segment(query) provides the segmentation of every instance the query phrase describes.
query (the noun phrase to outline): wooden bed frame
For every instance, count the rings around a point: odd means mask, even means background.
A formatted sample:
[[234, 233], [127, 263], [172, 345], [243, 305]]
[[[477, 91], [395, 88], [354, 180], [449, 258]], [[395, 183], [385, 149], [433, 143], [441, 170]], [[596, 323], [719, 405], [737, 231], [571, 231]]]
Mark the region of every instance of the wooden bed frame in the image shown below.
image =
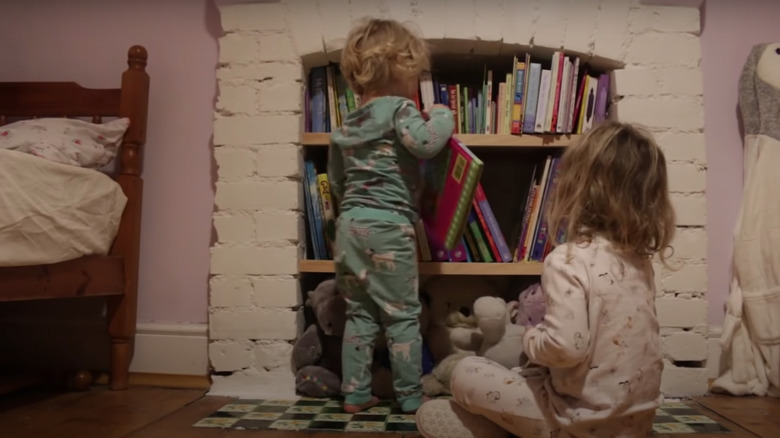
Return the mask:
[[12, 82], [0, 83], [0, 125], [19, 118], [52, 117], [92, 117], [93, 122], [100, 124], [102, 117], [128, 117], [131, 123], [124, 136], [118, 156], [118, 171], [115, 177], [127, 198], [117, 235], [108, 256], [89, 256], [56, 264], [18, 267], [0, 267], [0, 302], [103, 296], [107, 297], [107, 318], [108, 332], [111, 339], [111, 364], [109, 387], [116, 390], [126, 389], [128, 385], [129, 367], [133, 354], [136, 320], [142, 197], [143, 188], [142, 171], [143, 146], [146, 138], [149, 86], [149, 77], [145, 70], [147, 62], [147, 51], [143, 46], [135, 45], [129, 49], [127, 57], [128, 69], [122, 73], [121, 88], [111, 89], [87, 89], [73, 82]]

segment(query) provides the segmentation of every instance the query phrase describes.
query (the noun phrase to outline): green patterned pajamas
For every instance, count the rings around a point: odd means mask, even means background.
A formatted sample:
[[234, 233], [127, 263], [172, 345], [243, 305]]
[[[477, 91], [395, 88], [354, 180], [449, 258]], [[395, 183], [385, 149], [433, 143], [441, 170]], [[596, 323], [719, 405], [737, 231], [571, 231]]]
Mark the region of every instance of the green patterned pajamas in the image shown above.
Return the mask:
[[344, 213], [338, 220], [336, 246], [336, 268], [338, 285], [346, 297], [348, 318], [346, 323], [342, 353], [343, 373], [343, 390], [348, 404], [363, 404], [371, 398], [371, 369], [374, 346], [381, 324], [384, 328], [390, 354], [396, 397], [404, 410], [414, 410], [421, 403], [421, 339], [418, 320], [421, 308], [417, 293], [418, 273], [414, 231], [407, 218], [397, 214], [380, 210], [357, 208]]
[[381, 327], [385, 331], [393, 371], [395, 395], [404, 411], [413, 411], [421, 404], [421, 339], [418, 319], [421, 307], [418, 296], [418, 275], [415, 232], [413, 225], [418, 219], [417, 202], [421, 181], [419, 160], [433, 157], [442, 150], [454, 129], [454, 117], [448, 109], [438, 108], [430, 111], [430, 119], [426, 121], [410, 99], [387, 96], [372, 100], [348, 115], [339, 129], [331, 134], [328, 165], [328, 173], [331, 190], [337, 201], [340, 214], [337, 223], [335, 248], [336, 282], [347, 298], [347, 317], [342, 352], [343, 390], [347, 404], [360, 405], [371, 399], [371, 371], [374, 345]]

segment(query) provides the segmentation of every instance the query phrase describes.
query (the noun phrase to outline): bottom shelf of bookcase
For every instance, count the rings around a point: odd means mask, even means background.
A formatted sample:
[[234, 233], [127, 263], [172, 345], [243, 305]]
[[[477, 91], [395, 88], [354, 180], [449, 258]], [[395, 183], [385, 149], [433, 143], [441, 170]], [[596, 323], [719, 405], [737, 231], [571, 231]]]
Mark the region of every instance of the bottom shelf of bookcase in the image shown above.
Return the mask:
[[[543, 264], [534, 262], [508, 263], [463, 263], [441, 262], [419, 262], [419, 268], [420, 274], [425, 275], [515, 275], [522, 276], [541, 275]], [[334, 266], [332, 260], [299, 260], [299, 273], [334, 273]]]

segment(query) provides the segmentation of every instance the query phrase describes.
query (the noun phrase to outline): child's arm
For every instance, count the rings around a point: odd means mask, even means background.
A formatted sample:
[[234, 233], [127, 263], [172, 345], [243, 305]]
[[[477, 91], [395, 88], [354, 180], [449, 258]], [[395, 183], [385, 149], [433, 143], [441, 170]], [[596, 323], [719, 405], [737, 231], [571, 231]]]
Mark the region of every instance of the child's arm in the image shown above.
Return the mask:
[[577, 365], [586, 358], [590, 340], [588, 308], [585, 285], [587, 284], [586, 271], [578, 259], [567, 261], [568, 256], [565, 251], [551, 252], [545, 261], [542, 279], [542, 286], [547, 298], [547, 308], [544, 321], [536, 327], [529, 327], [523, 337], [523, 349], [532, 362], [552, 368], [567, 368]]
[[338, 206], [343, 198], [344, 192], [344, 178], [343, 158], [339, 148], [331, 143], [328, 148], [328, 160], [327, 171], [331, 194], [335, 199], [334, 204]]
[[412, 155], [418, 158], [425, 159], [431, 158], [438, 154], [447, 143], [454, 130], [454, 118], [450, 109], [442, 105], [434, 105], [429, 113], [429, 120], [425, 120], [412, 101], [405, 100], [395, 114], [394, 119], [396, 132], [402, 143]]

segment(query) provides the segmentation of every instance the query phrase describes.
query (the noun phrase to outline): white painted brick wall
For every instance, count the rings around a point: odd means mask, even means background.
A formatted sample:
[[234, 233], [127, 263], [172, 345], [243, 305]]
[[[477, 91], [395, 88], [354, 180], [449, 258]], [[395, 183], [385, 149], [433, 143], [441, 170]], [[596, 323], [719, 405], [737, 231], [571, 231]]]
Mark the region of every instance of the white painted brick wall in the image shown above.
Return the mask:
[[664, 395], [668, 397], [686, 397], [706, 394], [708, 388], [707, 377], [707, 368], [678, 367], [666, 362], [663, 372], [661, 390]]
[[253, 278], [253, 302], [259, 308], [290, 308], [299, 306], [303, 303], [299, 280], [290, 276], [285, 277], [277, 276], [261, 276]]
[[279, 368], [291, 368], [292, 344], [288, 342], [276, 340], [270, 341], [260, 341], [254, 346], [252, 354], [254, 359], [254, 364], [257, 368], [261, 368], [267, 370], [271, 370]]
[[255, 225], [254, 218], [249, 215], [215, 215], [213, 221], [217, 234], [217, 241], [221, 243], [236, 242], [245, 242], [255, 240]]
[[210, 337], [214, 340], [234, 340], [238, 339], [249, 340], [293, 340], [299, 335], [299, 327], [302, 323], [302, 312], [291, 309], [271, 308], [247, 310], [238, 311], [217, 309], [211, 311], [210, 328]]
[[670, 335], [662, 337], [662, 346], [666, 354], [674, 361], [702, 361], [707, 359], [708, 352], [706, 337], [701, 334], [693, 332], [677, 332]]
[[668, 163], [667, 169], [669, 186], [669, 192], [693, 193], [700, 192], [704, 192], [706, 188], [706, 169], [694, 163], [678, 162]]
[[613, 71], [611, 88], [614, 96], [650, 96], [656, 94], [659, 86], [658, 73], [656, 70], [644, 69], [618, 69]]
[[214, 154], [217, 165], [218, 178], [223, 181], [240, 181], [250, 177], [255, 174], [256, 170], [255, 159], [255, 154], [251, 149], [241, 148], [220, 147], [214, 149]]
[[707, 303], [703, 300], [698, 300], [671, 298], [664, 297], [656, 299], [656, 307], [658, 314], [659, 324], [663, 327], [686, 328], [692, 328], [697, 326], [706, 325], [707, 317]]
[[258, 148], [256, 158], [256, 171], [258, 176], [265, 177], [297, 177], [302, 175], [302, 152], [299, 146], [291, 144], [282, 145], [262, 146]]
[[299, 252], [297, 246], [287, 245], [283, 246], [258, 247], [252, 246], [239, 247], [219, 246], [211, 248], [211, 274], [242, 275], [291, 275], [297, 273], [297, 259]]
[[219, 181], [216, 186], [215, 203], [219, 210], [258, 210], [267, 209], [290, 210], [297, 209], [300, 204], [298, 198], [300, 186], [296, 181], [252, 181], [248, 182], [223, 183]]
[[214, 342], [210, 345], [209, 352], [209, 358], [214, 371], [219, 372], [240, 370], [251, 366], [253, 357], [250, 347], [243, 343], [227, 341], [229, 342]]
[[259, 117], [220, 117], [215, 120], [214, 129], [214, 145], [220, 145], [274, 144], [279, 143], [294, 143], [300, 140], [300, 123], [298, 115], [267, 115]]
[[337, 60], [349, 26], [364, 16], [389, 17], [413, 23], [426, 39], [434, 40], [434, 51], [512, 56], [514, 43], [552, 50], [562, 49], [626, 65], [613, 74], [614, 115], [620, 120], [637, 122], [649, 128], [665, 152], [668, 162], [671, 197], [679, 227], [673, 243], [672, 270], [659, 266], [656, 270], [657, 306], [667, 364], [661, 389], [672, 397], [706, 392], [706, 371], [701, 367], [678, 367], [672, 362], [706, 360], [706, 251], [706, 161], [703, 123], [699, 10], [688, 8], [640, 5], [637, 0], [601, 0], [581, 2], [562, 0], [327, 0], [285, 0], [273, 2], [251, 2], [220, 7], [224, 35], [220, 39], [219, 91], [214, 124], [215, 159], [218, 164], [214, 220], [217, 238], [212, 251], [210, 298], [211, 361], [216, 371], [234, 373], [229, 376], [214, 376], [214, 395], [292, 395], [294, 380], [289, 365], [290, 346], [302, 327], [302, 293], [296, 273], [303, 227], [301, 178], [302, 166], [300, 142], [303, 68]]

